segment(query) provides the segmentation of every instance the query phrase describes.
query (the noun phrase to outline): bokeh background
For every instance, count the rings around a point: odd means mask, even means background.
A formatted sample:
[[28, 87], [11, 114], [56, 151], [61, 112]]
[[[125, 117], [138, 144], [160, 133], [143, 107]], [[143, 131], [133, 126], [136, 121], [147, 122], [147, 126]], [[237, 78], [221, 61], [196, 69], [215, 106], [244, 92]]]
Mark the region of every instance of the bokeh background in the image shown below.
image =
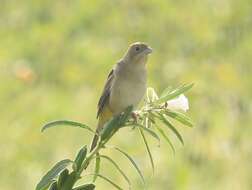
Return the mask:
[[[175, 0], [124, 1], [114, 0], [89, 1], [85, 0], [35, 0], [1, 0], [0, 5], [0, 151], [0, 187], [5, 190], [24, 189], [33, 189], [43, 174], [57, 161], [64, 158], [73, 158], [77, 150], [84, 144], [89, 144], [92, 135], [80, 129], [66, 128], [51, 129], [42, 134], [39, 129], [46, 122], [57, 119], [69, 119], [83, 122], [93, 127], [96, 125], [96, 107], [106, 76], [113, 65], [123, 54], [130, 43], [137, 41], [147, 42], [155, 51], [150, 58], [148, 66], [149, 75], [148, 84], [160, 92], [167, 86], [175, 87], [183, 83], [195, 82], [195, 86], [187, 95], [190, 101], [190, 109], [188, 114], [195, 121], [195, 128], [191, 129], [177, 125], [185, 140], [184, 147], [170, 134], [177, 150], [175, 156], [163, 140], [160, 148], [155, 141], [151, 145], [156, 165], [155, 175], [153, 176], [144, 145], [137, 131], [126, 130], [117, 134], [110, 144], [116, 144], [132, 155], [144, 172], [149, 189], [194, 190], [244, 190], [252, 188], [252, 114], [252, 7], [251, 0]], [[143, 189], [139, 178], [126, 159], [118, 153], [111, 151], [104, 151], [117, 161], [133, 181], [133, 189]], [[101, 172], [124, 187], [127, 187], [123, 179], [113, 166], [104, 161]], [[97, 190], [114, 188], [102, 180], [97, 180]]]

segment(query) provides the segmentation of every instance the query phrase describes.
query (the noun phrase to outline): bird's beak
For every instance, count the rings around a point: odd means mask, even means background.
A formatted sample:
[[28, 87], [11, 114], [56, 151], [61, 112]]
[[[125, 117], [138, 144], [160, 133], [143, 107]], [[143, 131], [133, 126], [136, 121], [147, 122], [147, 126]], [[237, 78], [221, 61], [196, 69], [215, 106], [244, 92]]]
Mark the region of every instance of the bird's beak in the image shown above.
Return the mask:
[[148, 46], [144, 51], [146, 54], [151, 54], [153, 50], [152, 49], [152, 48]]

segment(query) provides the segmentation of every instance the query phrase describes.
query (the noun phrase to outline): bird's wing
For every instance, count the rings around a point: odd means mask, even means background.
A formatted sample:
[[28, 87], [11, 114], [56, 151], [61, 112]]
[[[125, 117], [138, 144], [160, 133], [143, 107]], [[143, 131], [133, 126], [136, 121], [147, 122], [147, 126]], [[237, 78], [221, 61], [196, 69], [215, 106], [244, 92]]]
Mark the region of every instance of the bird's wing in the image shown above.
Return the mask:
[[105, 85], [101, 96], [99, 100], [98, 105], [97, 118], [98, 118], [100, 114], [103, 110], [105, 105], [108, 104], [111, 90], [112, 83], [114, 78], [114, 69], [112, 69], [109, 74], [107, 78], [106, 84]]

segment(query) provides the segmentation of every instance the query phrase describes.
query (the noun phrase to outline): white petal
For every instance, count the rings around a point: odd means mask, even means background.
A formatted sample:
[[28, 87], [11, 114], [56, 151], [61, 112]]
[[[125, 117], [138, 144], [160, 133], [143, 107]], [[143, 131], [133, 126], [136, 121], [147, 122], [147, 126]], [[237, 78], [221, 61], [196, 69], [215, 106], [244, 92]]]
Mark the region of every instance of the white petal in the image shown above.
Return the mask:
[[167, 101], [167, 107], [172, 110], [181, 110], [185, 112], [189, 109], [189, 104], [188, 100], [186, 96], [183, 95], [185, 94], [181, 94], [180, 96], [174, 99]]

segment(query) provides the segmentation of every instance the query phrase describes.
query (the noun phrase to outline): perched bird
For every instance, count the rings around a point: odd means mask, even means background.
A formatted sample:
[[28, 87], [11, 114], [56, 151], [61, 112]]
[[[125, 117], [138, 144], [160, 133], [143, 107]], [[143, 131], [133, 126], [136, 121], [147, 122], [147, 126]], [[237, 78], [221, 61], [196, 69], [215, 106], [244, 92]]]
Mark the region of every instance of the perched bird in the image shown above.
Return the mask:
[[141, 100], [145, 93], [146, 89], [147, 73], [146, 68], [146, 64], [149, 54], [152, 53], [152, 50], [147, 44], [139, 42], [131, 44], [121, 60], [118, 61], [118, 62], [109, 74], [101, 96], [99, 100], [97, 113], [98, 123], [96, 131], [97, 134], [94, 137], [91, 146], [91, 152], [97, 144], [98, 139], [98, 135], [101, 130], [106, 122], [116, 115], [119, 114], [129, 106], [133, 106], [136, 107]]

